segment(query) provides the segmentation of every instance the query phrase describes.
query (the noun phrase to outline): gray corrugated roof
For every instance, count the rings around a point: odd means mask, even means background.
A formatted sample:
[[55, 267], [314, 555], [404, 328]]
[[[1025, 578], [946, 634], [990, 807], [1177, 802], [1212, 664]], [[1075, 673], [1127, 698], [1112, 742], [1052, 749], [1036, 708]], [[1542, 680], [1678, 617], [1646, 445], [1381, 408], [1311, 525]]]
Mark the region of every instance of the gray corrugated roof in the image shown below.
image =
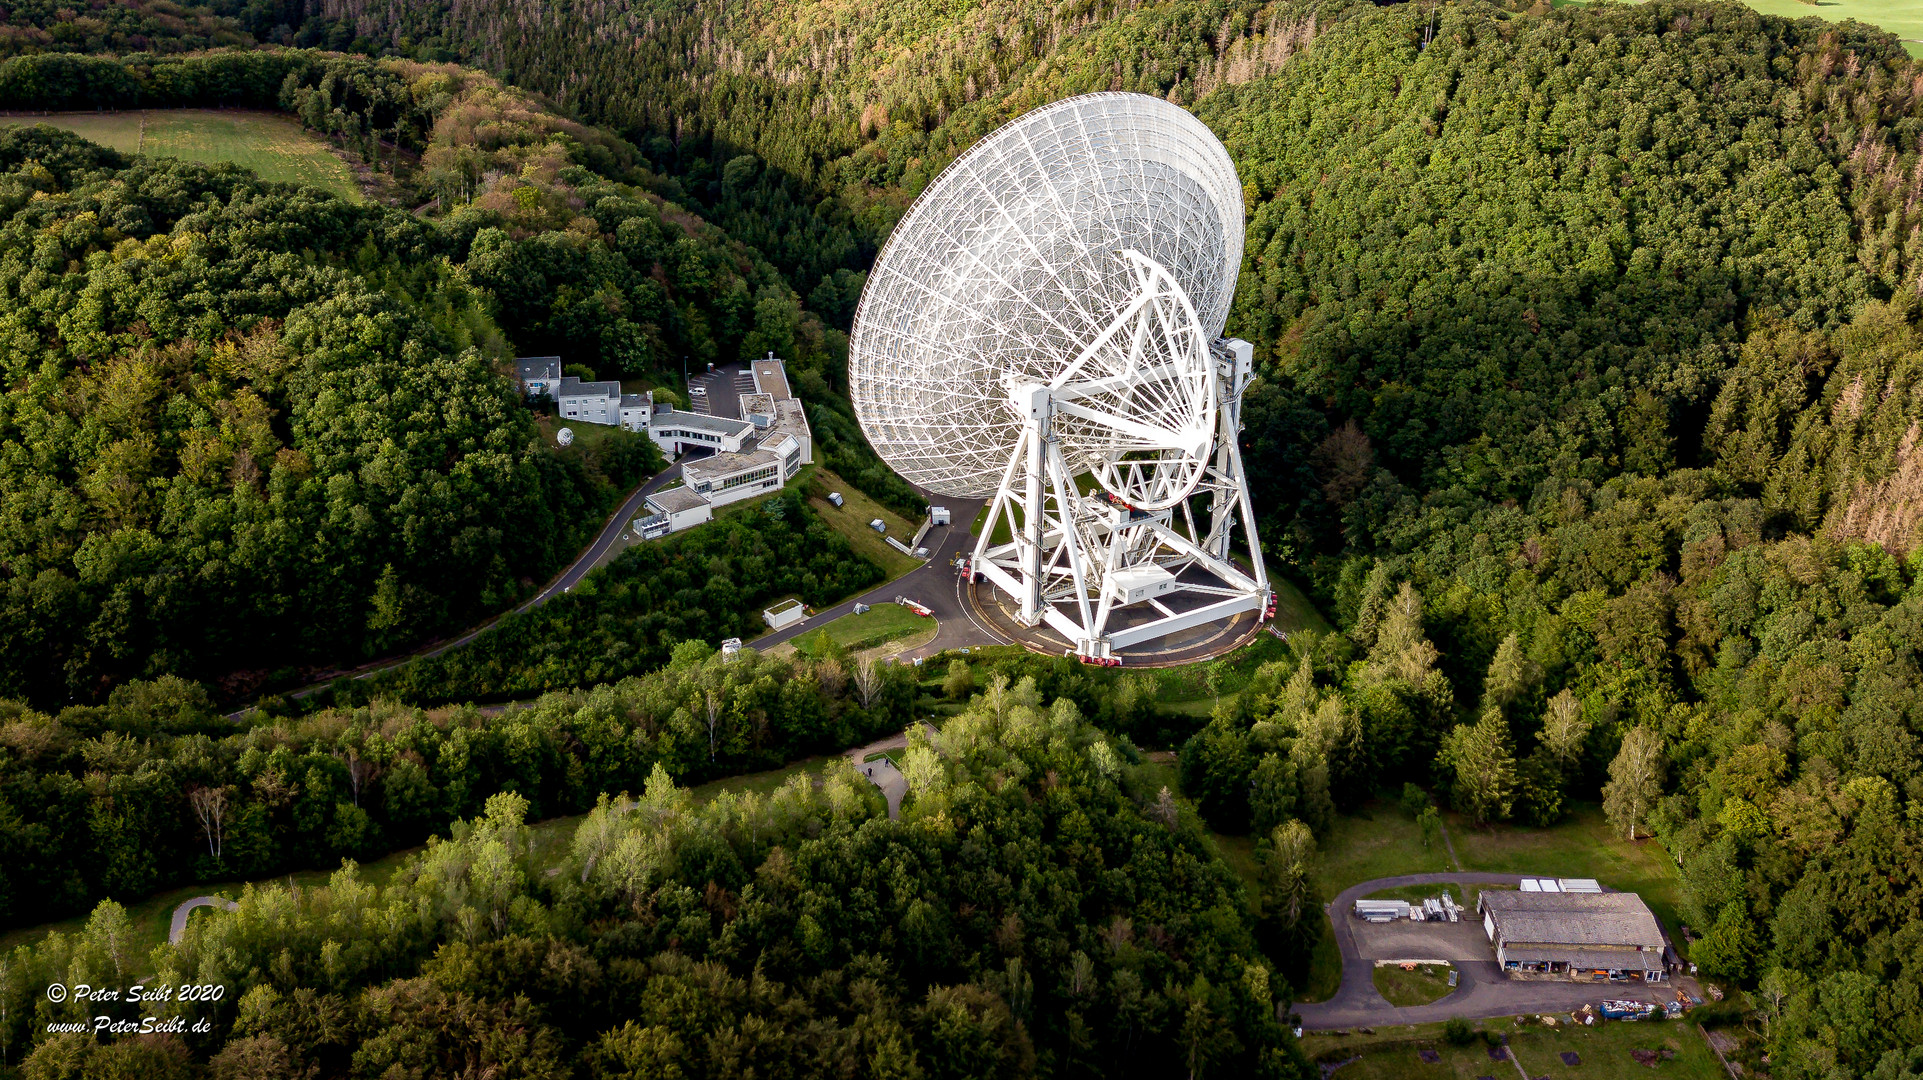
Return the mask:
[[664, 489], [648, 496], [646, 501], [662, 513], [677, 513], [698, 508], [707, 505], [707, 501], [697, 494], [684, 486]]
[[1637, 895], [1629, 893], [1589, 894], [1533, 893], [1505, 890], [1486, 890], [1480, 894], [1480, 905], [1493, 914], [1496, 930], [1505, 943], [1524, 943], [1536, 945], [1641, 946], [1660, 947], [1664, 940], [1657, 920]]

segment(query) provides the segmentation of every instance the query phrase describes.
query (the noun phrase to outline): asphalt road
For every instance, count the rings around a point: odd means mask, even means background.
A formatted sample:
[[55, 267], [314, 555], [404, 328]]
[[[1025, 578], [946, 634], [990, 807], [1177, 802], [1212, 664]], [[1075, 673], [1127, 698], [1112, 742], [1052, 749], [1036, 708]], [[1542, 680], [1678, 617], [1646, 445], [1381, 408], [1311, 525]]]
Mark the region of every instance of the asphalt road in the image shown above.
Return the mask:
[[[1352, 915], [1354, 901], [1377, 891], [1409, 885], [1474, 884], [1518, 885], [1523, 875], [1467, 872], [1414, 874], [1373, 880], [1344, 889], [1327, 908], [1343, 960], [1342, 982], [1336, 994], [1327, 1002], [1298, 1004], [1294, 1010], [1306, 1030], [1326, 1030], [1431, 1022], [1456, 1017], [1473, 1019], [1541, 1012], [1567, 1012], [1607, 998], [1660, 1002], [1674, 999], [1674, 987], [1656, 987], [1635, 983], [1589, 983], [1512, 980], [1502, 973], [1488, 948], [1486, 960], [1466, 960], [1447, 957], [1447, 946], [1437, 950], [1438, 958], [1449, 958], [1461, 973], [1460, 984], [1452, 994], [1424, 1006], [1395, 1007], [1380, 996], [1373, 984], [1373, 959], [1357, 944], [1356, 931], [1366, 925]], [[1462, 924], [1438, 924], [1439, 937]]]
[[209, 895], [193, 898], [177, 906], [172, 915], [168, 939], [171, 944], [178, 944], [184, 935], [190, 913], [196, 908], [206, 906], [216, 906], [229, 911], [236, 910], [239, 905], [234, 901]]
[[761, 636], [744, 644], [763, 651], [801, 636], [853, 611], [854, 604], [892, 602], [895, 596], [904, 596], [930, 608], [941, 628], [929, 644], [899, 654], [899, 660], [910, 661], [949, 649], [1001, 643], [973, 621], [961, 599], [959, 572], [951, 565], [956, 554], [972, 552], [973, 539], [968, 528], [983, 505], [982, 501], [939, 497], [951, 513], [952, 525], [932, 527], [922, 542], [931, 551], [927, 563], [903, 576], [788, 627]]
[[[692, 450], [683, 456], [682, 462], [671, 465], [634, 490], [612, 514], [595, 540], [573, 563], [533, 597], [511, 611], [485, 621], [458, 637], [402, 656], [351, 670], [352, 679], [363, 679], [421, 659], [434, 657], [473, 641], [509, 614], [518, 614], [538, 607], [569, 590], [610, 557], [647, 497], [679, 477], [682, 463], [708, 456], [712, 451]], [[289, 694], [292, 698], [303, 698], [324, 688], [335, 678], [351, 672], [341, 672], [324, 681], [315, 683]]]

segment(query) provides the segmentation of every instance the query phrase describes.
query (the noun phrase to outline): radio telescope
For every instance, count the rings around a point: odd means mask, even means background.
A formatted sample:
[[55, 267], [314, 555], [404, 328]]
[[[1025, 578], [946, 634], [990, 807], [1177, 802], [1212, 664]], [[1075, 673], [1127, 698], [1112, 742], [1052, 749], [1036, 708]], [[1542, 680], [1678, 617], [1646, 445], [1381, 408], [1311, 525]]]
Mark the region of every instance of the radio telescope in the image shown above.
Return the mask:
[[[1017, 602], [1024, 626], [1047, 624], [1084, 656], [1098, 657], [1248, 611], [1265, 612], [1269, 594], [1237, 441], [1241, 396], [1251, 374], [1251, 345], [1221, 339], [1243, 250], [1242, 188], [1226, 149], [1198, 119], [1160, 98], [1099, 92], [1056, 102], [1012, 121], [966, 151], [923, 192], [897, 226], [863, 289], [851, 340], [851, 385], [858, 418], [876, 452], [906, 479], [934, 493], [993, 500], [970, 566]], [[1230, 558], [1230, 540], [1238, 519], [1250, 558], [1245, 570]]]

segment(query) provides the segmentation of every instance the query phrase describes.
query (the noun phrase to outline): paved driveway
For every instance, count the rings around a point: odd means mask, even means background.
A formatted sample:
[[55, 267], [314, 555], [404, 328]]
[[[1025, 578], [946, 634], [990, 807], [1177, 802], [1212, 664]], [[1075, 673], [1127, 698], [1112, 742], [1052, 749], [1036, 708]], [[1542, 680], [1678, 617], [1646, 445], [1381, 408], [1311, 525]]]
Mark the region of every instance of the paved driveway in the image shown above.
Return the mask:
[[[1475, 913], [1466, 913], [1464, 923], [1411, 923], [1369, 924], [1353, 916], [1353, 901], [1381, 890], [1410, 885], [1479, 884], [1518, 885], [1523, 875], [1466, 872], [1405, 875], [1365, 882], [1346, 889], [1327, 907], [1344, 964], [1339, 991], [1327, 1002], [1298, 1004], [1294, 1009], [1305, 1029], [1325, 1030], [1431, 1022], [1456, 1017], [1472, 1019], [1540, 1012], [1565, 1012], [1609, 998], [1660, 1002], [1674, 999], [1674, 989], [1631, 983], [1591, 984], [1568, 982], [1511, 980], [1501, 972]], [[1406, 1007], [1391, 1006], [1373, 987], [1374, 959], [1449, 959], [1461, 973], [1459, 987], [1451, 994], [1429, 1005]]]
[[765, 651], [815, 630], [836, 618], [852, 613], [854, 604], [891, 602], [896, 595], [905, 596], [930, 608], [940, 626], [936, 637], [924, 646], [898, 654], [896, 658], [905, 663], [950, 649], [1001, 643], [973, 622], [962, 602], [959, 588], [960, 574], [952, 565], [955, 555], [971, 553], [974, 540], [968, 527], [983, 505], [981, 501], [937, 496], [938, 504], [949, 507], [954, 525], [932, 527], [922, 541], [931, 553], [926, 563], [900, 578], [820, 612], [796, 624], [745, 642], [755, 649]]

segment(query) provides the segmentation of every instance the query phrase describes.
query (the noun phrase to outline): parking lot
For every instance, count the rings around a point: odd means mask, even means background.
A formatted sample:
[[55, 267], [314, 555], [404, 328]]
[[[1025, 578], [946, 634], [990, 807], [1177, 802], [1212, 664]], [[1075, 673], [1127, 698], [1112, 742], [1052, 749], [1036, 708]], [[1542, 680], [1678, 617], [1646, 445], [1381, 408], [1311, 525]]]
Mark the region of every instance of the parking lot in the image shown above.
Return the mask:
[[[1485, 884], [1512, 887], [1520, 884], [1521, 874], [1459, 872], [1416, 874], [1380, 879], [1349, 886], [1327, 906], [1343, 961], [1343, 977], [1337, 992], [1326, 1002], [1297, 1004], [1295, 1011], [1308, 1030], [1331, 1030], [1365, 1025], [1416, 1024], [1455, 1017], [1480, 1018], [1531, 1012], [1563, 1012], [1610, 997], [1662, 1002], [1674, 994], [1672, 989], [1631, 983], [1599, 985], [1573, 982], [1512, 980], [1499, 970], [1492, 948], [1474, 911], [1465, 912], [1460, 922], [1410, 922], [1368, 923], [1352, 914], [1355, 900], [1382, 890], [1413, 885], [1451, 886], [1458, 899], [1467, 900], [1466, 885]], [[1453, 993], [1428, 1005], [1400, 1007], [1388, 1003], [1374, 988], [1372, 976], [1376, 960], [1445, 959], [1459, 970], [1461, 983]]]
[[1438, 959], [1454, 962], [1485, 961], [1494, 963], [1494, 952], [1474, 912], [1465, 912], [1461, 922], [1413, 922], [1405, 919], [1386, 923], [1371, 923], [1349, 916], [1358, 958], [1366, 960]]
[[740, 419], [740, 395], [754, 393], [753, 373], [741, 364], [718, 365], [712, 370], [690, 375], [688, 382], [690, 400], [689, 411], [733, 419]]

